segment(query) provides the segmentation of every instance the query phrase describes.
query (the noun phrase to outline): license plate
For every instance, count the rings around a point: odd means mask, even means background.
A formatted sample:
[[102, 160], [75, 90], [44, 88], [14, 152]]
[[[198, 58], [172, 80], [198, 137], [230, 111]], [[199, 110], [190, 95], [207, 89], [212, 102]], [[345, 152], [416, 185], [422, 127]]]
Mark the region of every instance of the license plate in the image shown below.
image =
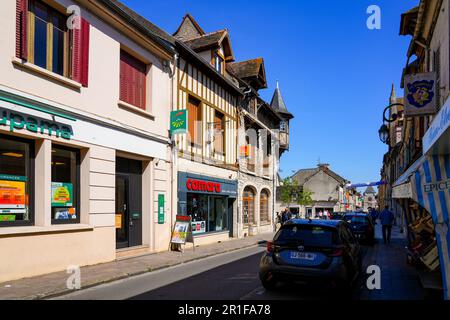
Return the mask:
[[311, 261], [315, 259], [316, 258], [316, 254], [310, 253], [300, 252], [292, 251], [290, 254], [290, 258], [293, 259], [303, 260], [307, 260]]

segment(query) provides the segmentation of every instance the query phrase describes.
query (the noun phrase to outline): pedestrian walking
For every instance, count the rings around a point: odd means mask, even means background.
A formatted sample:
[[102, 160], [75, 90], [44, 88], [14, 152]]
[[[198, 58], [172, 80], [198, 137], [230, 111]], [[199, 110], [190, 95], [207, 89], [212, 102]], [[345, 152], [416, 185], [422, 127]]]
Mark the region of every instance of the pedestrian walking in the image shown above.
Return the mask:
[[385, 206], [385, 209], [381, 212], [379, 217], [382, 227], [382, 229], [384, 244], [388, 244], [390, 243], [392, 227], [395, 218], [394, 214], [390, 211], [388, 206]]

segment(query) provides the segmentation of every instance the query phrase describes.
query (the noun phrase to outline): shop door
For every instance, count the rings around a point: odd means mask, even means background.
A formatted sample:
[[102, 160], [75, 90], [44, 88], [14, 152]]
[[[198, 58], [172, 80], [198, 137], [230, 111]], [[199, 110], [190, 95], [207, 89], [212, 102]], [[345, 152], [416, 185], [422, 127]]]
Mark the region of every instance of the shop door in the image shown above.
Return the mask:
[[140, 161], [121, 158], [117, 158], [116, 189], [116, 247], [120, 248], [137, 246], [142, 244], [142, 165]]

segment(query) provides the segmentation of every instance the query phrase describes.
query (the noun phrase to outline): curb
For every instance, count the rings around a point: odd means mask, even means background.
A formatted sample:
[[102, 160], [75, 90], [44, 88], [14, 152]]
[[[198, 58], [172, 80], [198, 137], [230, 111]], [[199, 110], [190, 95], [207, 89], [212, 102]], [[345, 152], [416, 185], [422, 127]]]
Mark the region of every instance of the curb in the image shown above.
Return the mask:
[[[240, 250], [247, 248], [254, 247], [263, 244], [267, 242], [266, 240], [258, 240], [257, 242], [239, 247], [230, 249], [216, 253], [212, 253], [197, 257], [189, 258], [186, 260], [172, 264], [164, 265], [153, 268], [151, 266], [144, 270], [130, 273], [95, 282], [82, 287], [80, 290], [88, 289], [94, 287], [105, 284], [125, 279], [136, 276], [177, 266], [187, 263], [207, 258], [221, 254], [224, 254]], [[71, 293], [75, 292], [77, 290], [64, 289], [54, 292], [44, 293], [18, 298], [14, 298], [14, 300], [42, 300], [49, 299], [62, 296]]]

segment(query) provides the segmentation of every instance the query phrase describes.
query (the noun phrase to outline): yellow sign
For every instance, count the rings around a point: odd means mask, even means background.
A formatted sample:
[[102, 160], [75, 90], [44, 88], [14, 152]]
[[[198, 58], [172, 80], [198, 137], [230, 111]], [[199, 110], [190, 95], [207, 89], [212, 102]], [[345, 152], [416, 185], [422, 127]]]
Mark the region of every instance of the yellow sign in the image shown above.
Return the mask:
[[0, 180], [0, 208], [24, 208], [26, 203], [25, 190], [25, 182], [20, 181], [16, 181]]
[[115, 225], [116, 229], [121, 229], [122, 227], [122, 214], [116, 214], [115, 217]]

